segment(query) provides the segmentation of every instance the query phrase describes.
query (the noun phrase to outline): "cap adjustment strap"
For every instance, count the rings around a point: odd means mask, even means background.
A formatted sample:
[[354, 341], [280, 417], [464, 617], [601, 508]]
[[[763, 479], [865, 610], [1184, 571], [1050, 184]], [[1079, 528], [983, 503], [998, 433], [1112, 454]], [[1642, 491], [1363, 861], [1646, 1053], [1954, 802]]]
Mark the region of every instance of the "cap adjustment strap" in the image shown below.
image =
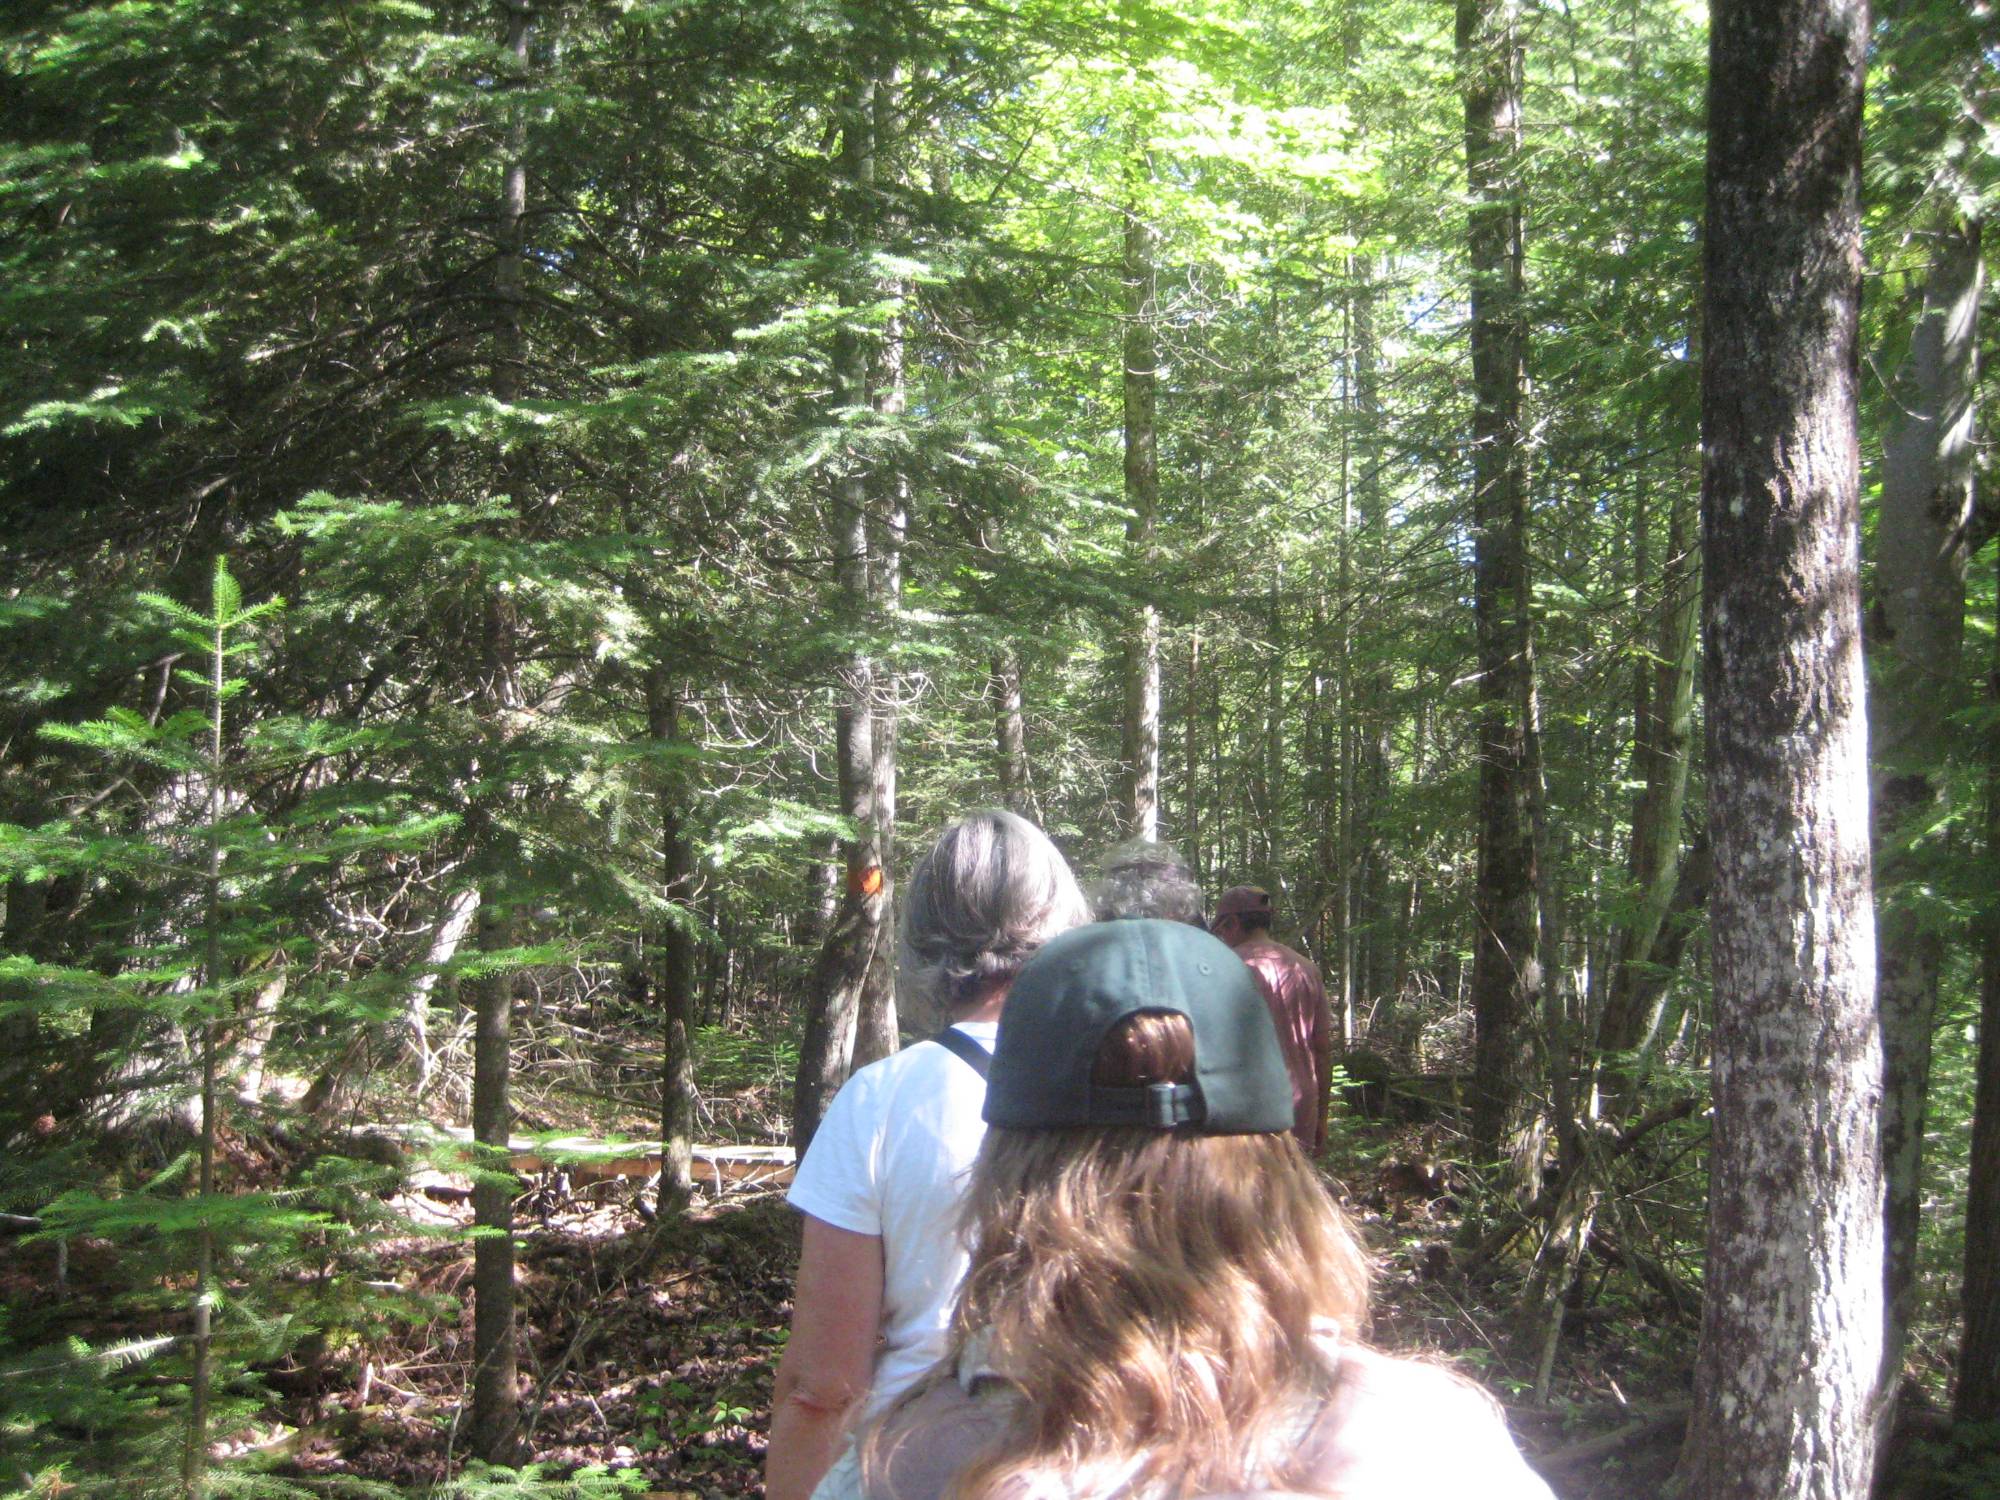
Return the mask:
[[1173, 1129], [1183, 1125], [1198, 1123], [1206, 1119], [1206, 1110], [1200, 1089], [1196, 1085], [1157, 1083], [1141, 1087], [1097, 1088], [1091, 1090], [1087, 1123], [1099, 1125], [1134, 1125], [1154, 1129]]

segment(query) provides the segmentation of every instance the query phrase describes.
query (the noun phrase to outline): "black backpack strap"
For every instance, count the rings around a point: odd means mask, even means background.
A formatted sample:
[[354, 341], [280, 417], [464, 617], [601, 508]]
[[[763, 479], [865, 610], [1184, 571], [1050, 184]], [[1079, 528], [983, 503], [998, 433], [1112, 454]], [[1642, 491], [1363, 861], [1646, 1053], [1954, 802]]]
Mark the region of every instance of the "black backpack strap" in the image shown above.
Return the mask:
[[992, 1055], [982, 1044], [965, 1033], [954, 1028], [948, 1027], [931, 1039], [966, 1063], [983, 1079], [987, 1076]]

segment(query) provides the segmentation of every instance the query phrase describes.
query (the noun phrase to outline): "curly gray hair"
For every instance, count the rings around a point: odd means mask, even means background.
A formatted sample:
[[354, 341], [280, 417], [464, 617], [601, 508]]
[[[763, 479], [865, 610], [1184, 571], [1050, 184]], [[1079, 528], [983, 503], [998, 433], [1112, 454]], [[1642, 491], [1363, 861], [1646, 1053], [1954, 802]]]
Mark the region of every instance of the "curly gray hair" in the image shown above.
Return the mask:
[[1169, 846], [1148, 839], [1131, 839], [1106, 852], [1101, 877], [1092, 887], [1089, 895], [1098, 921], [1126, 918], [1157, 918], [1204, 926], [1202, 892], [1177, 853]]
[[1090, 909], [1066, 860], [1042, 831], [1026, 819], [1006, 810], [988, 809], [972, 812], [947, 827], [917, 865], [909, 882], [900, 937], [900, 971], [910, 996], [942, 1015], [972, 999], [983, 984], [1012, 976], [1047, 939], [1090, 920]]

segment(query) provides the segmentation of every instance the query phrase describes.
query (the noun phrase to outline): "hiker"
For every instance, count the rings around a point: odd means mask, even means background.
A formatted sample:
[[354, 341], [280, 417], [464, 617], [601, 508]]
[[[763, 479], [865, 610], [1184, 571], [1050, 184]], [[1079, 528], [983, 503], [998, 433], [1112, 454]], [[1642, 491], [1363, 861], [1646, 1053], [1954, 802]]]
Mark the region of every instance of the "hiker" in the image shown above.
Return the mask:
[[1100, 879], [1090, 888], [1090, 900], [1098, 921], [1138, 917], [1162, 918], [1204, 927], [1202, 892], [1178, 854], [1171, 847], [1150, 839], [1134, 838], [1112, 848], [1105, 856]]
[[1249, 970], [1221, 941], [1179, 923], [1137, 920], [1095, 924], [1053, 939], [1019, 974], [1000, 1027], [984, 1110], [989, 1130], [971, 1178], [964, 1225], [973, 1255], [953, 1313], [947, 1358], [862, 1433], [822, 1482], [814, 1500], [940, 1500], [940, 1496], [1152, 1500], [1301, 1491], [1372, 1500], [1550, 1500], [1549, 1490], [1526, 1466], [1489, 1397], [1439, 1366], [1375, 1352], [1359, 1339], [1367, 1302], [1367, 1258], [1292, 1134], [1290, 1086], [1265, 1003]]
[[901, 937], [901, 977], [952, 1022], [942, 1042], [920, 1043], [856, 1072], [836, 1095], [801, 1164], [788, 1200], [805, 1215], [790, 1337], [776, 1374], [765, 1483], [771, 1500], [804, 1500], [832, 1460], [858, 1401], [864, 1415], [881, 1410], [943, 1352], [949, 1305], [966, 1261], [955, 1231], [965, 1178], [981, 1141], [985, 1065], [1010, 985], [1021, 966], [1046, 940], [1089, 919], [1088, 906], [1063, 856], [1037, 827], [1009, 811], [988, 810], [970, 814], [947, 828], [917, 866], [909, 883]]
[[1317, 1154], [1324, 1142], [1330, 1101], [1331, 1066], [1336, 1047], [1337, 1028], [1319, 972], [1312, 961], [1271, 937], [1273, 910], [1271, 894], [1258, 886], [1240, 885], [1222, 893], [1211, 930], [1249, 966], [1267, 1000], [1292, 1081], [1295, 1134], [1309, 1155]]

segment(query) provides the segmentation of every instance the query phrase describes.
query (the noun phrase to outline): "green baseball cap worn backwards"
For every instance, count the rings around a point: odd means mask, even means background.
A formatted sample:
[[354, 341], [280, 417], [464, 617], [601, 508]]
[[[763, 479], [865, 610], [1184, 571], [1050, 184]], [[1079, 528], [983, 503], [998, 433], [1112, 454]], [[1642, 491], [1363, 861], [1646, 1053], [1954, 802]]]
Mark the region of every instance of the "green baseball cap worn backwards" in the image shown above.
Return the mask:
[[[1134, 1125], [1218, 1135], [1283, 1132], [1294, 1124], [1290, 1081], [1267, 1005], [1249, 969], [1226, 944], [1197, 928], [1178, 922], [1142, 918], [1074, 928], [1047, 943], [1024, 965], [1007, 995], [989, 1076], [983, 1118], [992, 1126], [1024, 1130], [1089, 1125]], [[1102, 1040], [1121, 1020], [1143, 1012], [1177, 1012], [1189, 1020], [1195, 1043], [1194, 1083], [1115, 1088], [1094, 1085], [1090, 1077]]]

